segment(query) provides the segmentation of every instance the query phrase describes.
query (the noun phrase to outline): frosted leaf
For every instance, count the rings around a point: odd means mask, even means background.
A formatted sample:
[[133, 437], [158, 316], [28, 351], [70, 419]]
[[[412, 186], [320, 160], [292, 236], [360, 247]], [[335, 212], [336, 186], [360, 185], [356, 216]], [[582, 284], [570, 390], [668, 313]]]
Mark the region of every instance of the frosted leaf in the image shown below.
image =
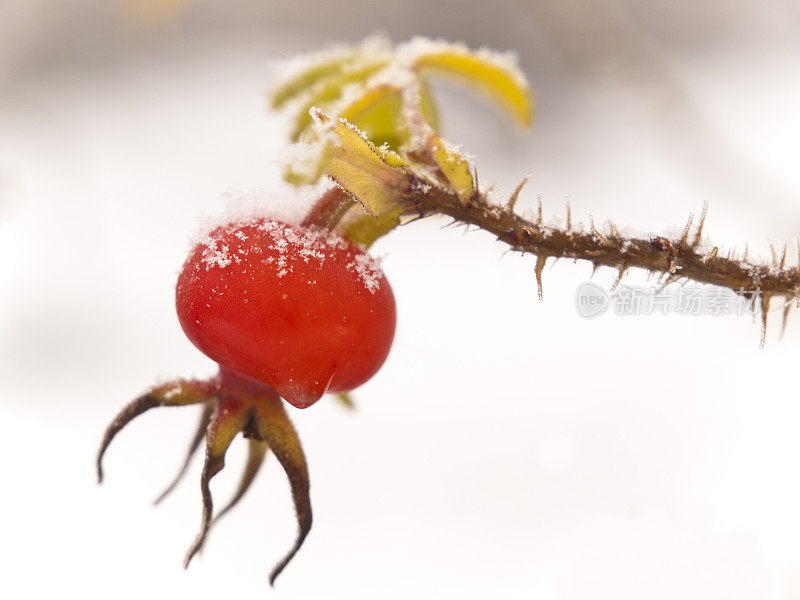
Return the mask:
[[409, 68], [415, 64], [418, 60], [427, 55], [447, 53], [460, 54], [466, 56], [471, 55], [486, 63], [504, 70], [522, 87], [527, 87], [529, 82], [519, 67], [519, 58], [517, 54], [511, 51], [503, 52], [484, 47], [472, 51], [466, 44], [459, 42], [455, 43], [440, 39], [433, 40], [428, 38], [417, 36], [406, 42], [398, 45], [395, 50], [398, 63]]

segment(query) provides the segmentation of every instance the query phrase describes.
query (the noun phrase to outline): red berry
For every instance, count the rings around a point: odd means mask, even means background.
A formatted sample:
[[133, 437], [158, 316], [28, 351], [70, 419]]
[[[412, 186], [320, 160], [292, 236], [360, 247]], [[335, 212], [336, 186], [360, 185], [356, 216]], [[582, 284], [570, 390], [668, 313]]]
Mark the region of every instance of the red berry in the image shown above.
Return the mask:
[[176, 291], [177, 312], [185, 334], [204, 353], [225, 368], [272, 386], [283, 398], [302, 409], [317, 401], [324, 393], [348, 391], [367, 381], [382, 365], [390, 349], [396, 322], [394, 295], [382, 271], [372, 258], [352, 243], [330, 233], [265, 219], [253, 219], [219, 226], [193, 248], [179, 276]]

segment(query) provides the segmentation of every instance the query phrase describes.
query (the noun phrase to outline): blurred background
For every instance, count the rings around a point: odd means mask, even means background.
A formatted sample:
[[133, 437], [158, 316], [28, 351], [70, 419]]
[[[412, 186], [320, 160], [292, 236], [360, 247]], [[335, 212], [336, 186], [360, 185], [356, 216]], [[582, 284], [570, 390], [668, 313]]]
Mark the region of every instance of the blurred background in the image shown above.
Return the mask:
[[[160, 378], [211, 374], [214, 366], [185, 340], [173, 312], [174, 281], [194, 230], [240, 194], [280, 202], [279, 163], [287, 128], [280, 116], [266, 112], [265, 94], [281, 59], [382, 31], [398, 42], [419, 34], [516, 52], [537, 93], [538, 115], [532, 131], [521, 133], [489, 106], [451, 84], [437, 83], [445, 136], [476, 155], [482, 179], [507, 194], [527, 171], [535, 174], [517, 206], [532, 211], [540, 194], [548, 216], [562, 216], [568, 198], [576, 219], [614, 222], [647, 233], [672, 234], [707, 201], [710, 206], [706, 234], [718, 245], [766, 253], [768, 240], [792, 239], [800, 230], [800, 36], [800, 4], [787, 0], [650, 2], [631, 0], [496, 1], [118, 0], [0, 0], [0, 449], [4, 457], [0, 511], [0, 560], [6, 597], [179, 597], [382, 598], [710, 598], [800, 598], [800, 488], [798, 474], [800, 407], [795, 396], [800, 320], [778, 342], [774, 324], [765, 350], [758, 350], [759, 327], [745, 317], [578, 317], [574, 291], [590, 277], [590, 266], [562, 261], [544, 273], [544, 302], [537, 301], [532, 258], [509, 255], [487, 234], [448, 228], [434, 218], [402, 228], [375, 246], [396, 291], [400, 321], [393, 351], [382, 372], [355, 393], [358, 409], [350, 414], [329, 400], [292, 414], [309, 458], [315, 518], [313, 533], [272, 591], [267, 588], [267, 572], [290, 546], [295, 529], [288, 484], [272, 459], [242, 504], [213, 531], [203, 555], [184, 573], [180, 562], [200, 523], [199, 460], [182, 486], [156, 511], [149, 505], [178, 467], [198, 416], [190, 409], [158, 411], [139, 419], [118, 437], [107, 456], [107, 483], [96, 486], [92, 462], [102, 431], [119, 408]], [[219, 502], [232, 492], [245, 454], [236, 443], [213, 489]], [[595, 280], [608, 287], [616, 273], [601, 270]]]

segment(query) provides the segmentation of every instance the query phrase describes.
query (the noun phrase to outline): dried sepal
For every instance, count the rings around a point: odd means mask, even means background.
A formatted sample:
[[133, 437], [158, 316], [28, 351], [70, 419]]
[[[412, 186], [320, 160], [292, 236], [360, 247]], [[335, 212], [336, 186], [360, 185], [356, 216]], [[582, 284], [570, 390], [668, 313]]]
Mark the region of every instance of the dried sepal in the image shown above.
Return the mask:
[[248, 454], [247, 461], [238, 486], [228, 504], [215, 515], [212, 521], [212, 525], [236, 506], [246, 493], [259, 471], [263, 463], [269, 446], [263, 440], [254, 438], [256, 434], [245, 429], [243, 434], [251, 436], [248, 439]]
[[213, 393], [206, 382], [191, 380], [176, 380], [152, 388], [149, 392], [132, 401], [120, 411], [105, 431], [97, 457], [96, 462], [98, 481], [102, 483], [104, 475], [102, 465], [104, 455], [114, 437], [132, 420], [150, 409], [163, 406], [182, 406], [204, 402], [211, 399]]
[[204, 466], [201, 478], [201, 489], [203, 505], [201, 530], [186, 556], [184, 566], [188, 568], [189, 563], [203, 545], [212, 521], [213, 507], [213, 502], [210, 489], [210, 481], [224, 466], [225, 462], [224, 458], [228, 448], [235, 437], [239, 433], [247, 426], [252, 416], [253, 408], [249, 403], [244, 402], [237, 396], [222, 397], [216, 405], [212, 414], [206, 437], [206, 454]]
[[302, 545], [312, 525], [312, 513], [309, 492], [309, 479], [306, 461], [298, 436], [285, 411], [281, 400], [276, 397], [263, 399], [255, 405], [255, 423], [258, 431], [286, 472], [290, 485], [298, 523], [298, 533], [294, 544], [288, 553], [274, 568], [269, 576], [270, 584], [274, 584], [276, 578], [291, 560]]
[[200, 418], [199, 423], [190, 444], [183, 463], [177, 474], [172, 481], [160, 495], [155, 499], [154, 504], [157, 505], [167, 497], [177, 486], [185, 475], [193, 457], [202, 443], [207, 431], [210, 422], [214, 407], [213, 403], [207, 402], [204, 406]]

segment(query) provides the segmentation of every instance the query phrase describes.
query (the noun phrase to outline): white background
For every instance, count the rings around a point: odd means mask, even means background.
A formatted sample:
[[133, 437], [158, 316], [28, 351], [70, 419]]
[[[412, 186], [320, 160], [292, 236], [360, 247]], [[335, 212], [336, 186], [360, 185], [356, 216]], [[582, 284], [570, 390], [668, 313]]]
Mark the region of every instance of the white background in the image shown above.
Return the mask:
[[[800, 597], [800, 413], [795, 375], [800, 333], [796, 322], [780, 343], [772, 329], [765, 350], [758, 350], [758, 327], [744, 317], [577, 317], [573, 295], [591, 267], [564, 261], [545, 271], [545, 301], [537, 301], [532, 258], [511, 255], [487, 234], [442, 227], [444, 220], [418, 221], [376, 244], [396, 293], [400, 320], [394, 347], [382, 372], [355, 393], [359, 409], [350, 415], [328, 399], [305, 411], [291, 410], [309, 459], [316, 524], [303, 549], [270, 592], [266, 573], [291, 545], [295, 530], [288, 485], [273, 458], [237, 510], [221, 523], [187, 573], [180, 562], [200, 523], [199, 460], [180, 489], [156, 511], [149, 504], [178, 466], [198, 415], [191, 408], [150, 413], [121, 433], [107, 456], [107, 482], [96, 487], [92, 462], [102, 431], [119, 407], [161, 378], [212, 374], [214, 366], [184, 339], [173, 312], [173, 284], [192, 233], [203, 219], [223, 212], [230, 192], [274, 189], [286, 123], [264, 109], [274, 60], [383, 29], [397, 42], [419, 33], [517, 51], [538, 95], [538, 116], [532, 132], [520, 133], [487, 106], [450, 85], [439, 86], [445, 135], [476, 155], [482, 179], [507, 194], [527, 171], [535, 174], [518, 206], [530, 211], [541, 193], [547, 215], [563, 217], [567, 197], [578, 220], [614, 221], [647, 233], [673, 233], [708, 200], [707, 236], [723, 246], [760, 248], [800, 232], [800, 37], [800, 11], [795, 2], [459, 2], [271, 2], [263, 1], [194, 2], [170, 19], [138, 21], [130, 4], [1, 0], [0, 5], [0, 408], [0, 569], [5, 597], [196, 597], [364, 598], [711, 599]], [[239, 443], [213, 488], [219, 503], [232, 491], [244, 454]], [[595, 281], [608, 286], [616, 274], [601, 270]]]

